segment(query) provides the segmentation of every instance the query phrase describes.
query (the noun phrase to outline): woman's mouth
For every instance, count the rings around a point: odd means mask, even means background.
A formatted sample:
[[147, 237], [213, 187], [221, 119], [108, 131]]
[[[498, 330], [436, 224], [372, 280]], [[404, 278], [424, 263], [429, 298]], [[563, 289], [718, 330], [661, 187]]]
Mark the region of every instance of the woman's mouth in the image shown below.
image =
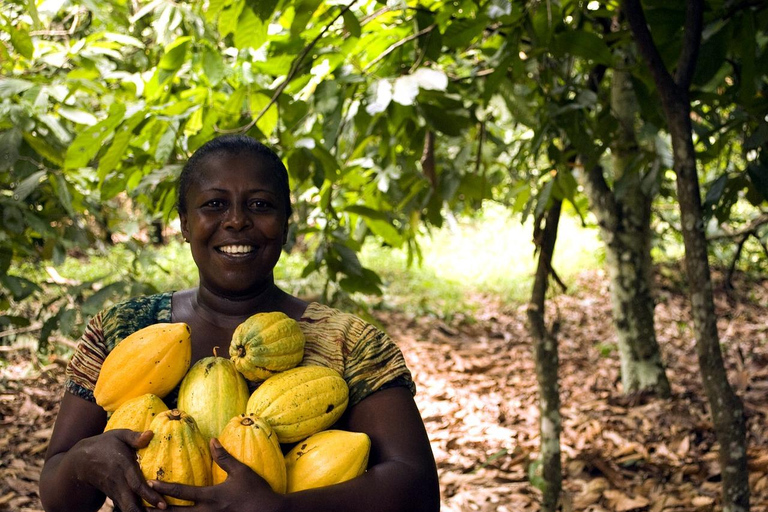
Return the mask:
[[230, 255], [246, 255], [251, 253], [255, 251], [255, 247], [250, 245], [227, 245], [216, 248], [218, 251]]

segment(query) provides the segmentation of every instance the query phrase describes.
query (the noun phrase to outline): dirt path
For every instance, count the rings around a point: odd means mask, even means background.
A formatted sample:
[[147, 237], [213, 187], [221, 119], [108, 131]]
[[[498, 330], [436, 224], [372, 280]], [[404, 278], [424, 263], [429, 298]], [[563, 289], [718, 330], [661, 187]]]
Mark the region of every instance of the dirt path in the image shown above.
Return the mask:
[[[700, 381], [685, 297], [661, 285], [658, 291], [657, 330], [674, 395], [670, 401], [622, 396], [605, 280], [602, 275], [585, 275], [572, 287], [577, 293], [555, 298], [550, 318], [557, 316], [560, 326], [558, 337], [561, 360], [565, 510], [600, 512], [719, 511], [720, 482], [717, 449]], [[431, 318], [413, 318], [395, 311], [376, 313], [379, 320], [400, 345], [418, 384], [417, 398], [439, 467], [444, 511], [538, 511], [538, 491], [530, 482], [535, 470], [538, 430], [537, 391], [529, 338], [523, 323], [524, 311], [488, 302], [473, 317], [456, 317], [450, 324]], [[27, 352], [5, 349], [0, 370], [0, 510], [27, 512], [42, 510], [37, 495], [37, 482], [63, 381], [63, 362], [56, 360], [32, 367]], [[753, 512], [768, 512], [768, 279], [761, 282], [737, 282], [734, 292], [717, 291], [720, 335], [731, 378], [743, 398], [748, 415]]]

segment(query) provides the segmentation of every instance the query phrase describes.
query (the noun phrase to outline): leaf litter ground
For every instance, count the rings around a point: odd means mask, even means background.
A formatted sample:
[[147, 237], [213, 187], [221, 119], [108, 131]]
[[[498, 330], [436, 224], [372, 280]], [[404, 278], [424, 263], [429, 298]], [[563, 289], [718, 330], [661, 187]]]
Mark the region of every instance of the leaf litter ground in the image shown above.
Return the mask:
[[[672, 400], [622, 395], [606, 279], [600, 272], [585, 273], [571, 286], [573, 293], [551, 297], [546, 316], [558, 323], [563, 430], [562, 439], [564, 486], [563, 510], [593, 512], [698, 512], [719, 511], [720, 475], [715, 438], [699, 374], [688, 304], [674, 271], [661, 273], [657, 289], [656, 328], [673, 391]], [[376, 312], [377, 318], [401, 347], [418, 386], [417, 401], [426, 425], [439, 468], [443, 511], [538, 511], [539, 491], [531, 483], [538, 447], [537, 387], [530, 340], [524, 324], [524, 307], [512, 307], [482, 298], [471, 298], [479, 306], [472, 315], [457, 315], [448, 323], [429, 317], [416, 317], [394, 310]], [[62, 390], [64, 361], [31, 364], [29, 352], [0, 346], [5, 363], [0, 369], [0, 509], [27, 512], [43, 510], [36, 492], [40, 470]], [[768, 279], [758, 281], [739, 275], [729, 291], [715, 281], [719, 332], [730, 380], [744, 401], [748, 425], [752, 512], [768, 512]]]

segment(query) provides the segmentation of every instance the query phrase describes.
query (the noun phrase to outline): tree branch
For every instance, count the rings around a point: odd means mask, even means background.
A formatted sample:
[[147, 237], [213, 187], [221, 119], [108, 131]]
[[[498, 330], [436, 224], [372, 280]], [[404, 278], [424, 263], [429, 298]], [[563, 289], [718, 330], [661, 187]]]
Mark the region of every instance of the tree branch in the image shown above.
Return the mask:
[[678, 92], [677, 84], [667, 69], [659, 52], [653, 40], [642, 8], [639, 0], [623, 0], [623, 9], [631, 28], [635, 35], [635, 40], [640, 51], [647, 63], [656, 83], [659, 84], [658, 90], [665, 108], [674, 104], [674, 97]]
[[683, 45], [677, 63], [675, 75], [675, 83], [682, 89], [688, 90], [692, 82], [700, 46], [703, 22], [703, 0], [688, 0], [687, 5]]
[[432, 24], [416, 33], [394, 43], [367, 65], [366, 65], [362, 72], [367, 72], [369, 69], [395, 50], [401, 46], [430, 32], [436, 27], [436, 24]]
[[249, 123], [242, 127], [226, 130], [215, 128], [218, 133], [244, 133], [251, 129], [266, 113], [277, 101], [282, 93], [295, 77], [302, 62], [319, 41], [344, 13], [346, 13], [358, 0], [352, 0], [349, 4], [344, 7], [331, 21], [302, 51], [293, 62], [290, 70], [285, 79], [276, 89], [269, 102]]

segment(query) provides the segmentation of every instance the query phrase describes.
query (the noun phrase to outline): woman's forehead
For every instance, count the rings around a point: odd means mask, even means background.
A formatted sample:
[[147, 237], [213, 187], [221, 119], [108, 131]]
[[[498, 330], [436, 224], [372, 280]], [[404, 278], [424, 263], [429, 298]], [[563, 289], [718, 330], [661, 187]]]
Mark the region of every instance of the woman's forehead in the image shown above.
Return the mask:
[[224, 181], [235, 179], [250, 179], [262, 182], [266, 181], [273, 185], [277, 185], [279, 171], [272, 162], [265, 158], [245, 152], [236, 154], [222, 153], [208, 155], [201, 161], [196, 174], [196, 181], [201, 184], [206, 183]]

